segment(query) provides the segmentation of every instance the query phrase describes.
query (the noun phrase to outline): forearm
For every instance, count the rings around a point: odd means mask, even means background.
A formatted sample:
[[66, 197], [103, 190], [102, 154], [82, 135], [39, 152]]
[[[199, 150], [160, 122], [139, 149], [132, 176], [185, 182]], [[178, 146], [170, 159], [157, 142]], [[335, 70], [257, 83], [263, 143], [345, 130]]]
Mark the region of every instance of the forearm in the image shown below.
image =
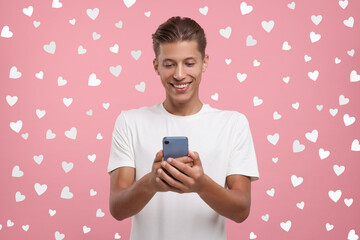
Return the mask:
[[226, 189], [215, 182], [208, 176], [204, 174], [204, 179], [203, 186], [201, 190], [198, 194], [208, 205], [218, 213], [223, 216], [232, 220], [239, 223], [245, 220], [249, 214], [250, 208], [250, 201], [241, 191], [237, 190]]
[[110, 203], [111, 209], [110, 209], [112, 216], [118, 220], [122, 220], [132, 216], [136, 214], [141, 211], [144, 207], [151, 199], [155, 195], [155, 191], [151, 191], [149, 185], [148, 174], [138, 180], [134, 182], [130, 187], [112, 193], [110, 199]]

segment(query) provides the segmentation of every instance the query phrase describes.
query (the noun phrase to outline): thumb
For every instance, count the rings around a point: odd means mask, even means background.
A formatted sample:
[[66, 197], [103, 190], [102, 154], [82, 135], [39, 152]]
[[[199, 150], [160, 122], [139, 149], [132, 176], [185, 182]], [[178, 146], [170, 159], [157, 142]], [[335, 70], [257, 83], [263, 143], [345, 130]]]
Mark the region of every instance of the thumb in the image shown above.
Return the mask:
[[158, 151], [156, 154], [156, 158], [155, 156], [154, 162], [160, 162], [162, 160], [163, 154], [163, 150]]
[[189, 150], [189, 154], [190, 156], [194, 161], [194, 165], [201, 165], [201, 162], [199, 158], [199, 154], [196, 152], [192, 152], [194, 151]]

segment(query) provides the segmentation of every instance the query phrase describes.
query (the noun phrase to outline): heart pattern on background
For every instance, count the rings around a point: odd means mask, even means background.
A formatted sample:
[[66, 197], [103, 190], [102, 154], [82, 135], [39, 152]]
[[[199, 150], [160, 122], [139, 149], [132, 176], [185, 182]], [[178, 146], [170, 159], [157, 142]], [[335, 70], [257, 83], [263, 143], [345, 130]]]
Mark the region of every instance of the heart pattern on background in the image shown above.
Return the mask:
[[11, 1], [1, 11], [0, 39], [1, 49], [1, 135], [2, 151], [0, 172], [4, 182], [1, 186], [2, 200], [0, 206], [0, 239], [98, 239], [99, 235], [106, 239], [129, 239], [131, 220], [115, 221], [108, 209], [109, 175], [106, 171], [115, 119], [121, 111], [155, 104], [164, 100], [164, 88], [152, 65], [154, 57], [151, 35], [166, 18], [178, 15], [188, 16], [196, 20], [205, 30], [210, 61], [207, 70], [203, 73], [199, 92], [201, 101], [219, 109], [233, 110], [243, 113], [249, 121], [260, 173], [260, 180], [252, 183], [252, 201], [250, 215], [244, 223], [227, 222], [227, 239], [265, 239], [271, 236], [275, 239], [308, 239], [310, 230], [313, 239], [359, 239], [358, 219], [360, 195], [357, 185], [360, 154], [360, 87], [359, 20], [360, 2], [355, 0], [317, 1], [227, 1], [221, 2], [196, 0], [189, 4], [179, 1], [146, 1], [126, 0], [101, 2], [50, 0], [50, 3]]

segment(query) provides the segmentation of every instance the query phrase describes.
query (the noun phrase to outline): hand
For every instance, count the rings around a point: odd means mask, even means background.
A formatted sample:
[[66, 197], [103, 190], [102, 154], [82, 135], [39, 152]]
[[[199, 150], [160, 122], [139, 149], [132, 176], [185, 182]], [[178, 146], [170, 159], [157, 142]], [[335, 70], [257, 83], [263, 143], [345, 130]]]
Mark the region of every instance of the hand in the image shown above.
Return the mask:
[[[161, 166], [173, 177], [170, 177], [167, 173], [163, 172], [158, 176], [164, 181], [170, 186], [182, 192], [200, 192], [204, 179], [204, 173], [202, 165], [199, 156], [198, 152], [193, 152], [188, 150], [189, 157], [175, 158], [169, 158], [165, 161], [161, 162]], [[193, 163], [193, 167], [188, 164], [184, 163], [184, 158], [192, 159]]]
[[[169, 185], [167, 182], [162, 180], [159, 176], [160, 175], [164, 176], [168, 178], [172, 178], [166, 171], [166, 170], [161, 168], [161, 163], [164, 162], [163, 157], [163, 150], [160, 150], [156, 155], [152, 168], [152, 171], [148, 174], [149, 176], [149, 181], [151, 190], [155, 192], [161, 192], [172, 191], [180, 193], [184, 193], [182, 191], [174, 187]], [[179, 161], [191, 167], [193, 165], [193, 161], [192, 159], [188, 159], [188, 157], [184, 157], [180, 159], [179, 160]]]

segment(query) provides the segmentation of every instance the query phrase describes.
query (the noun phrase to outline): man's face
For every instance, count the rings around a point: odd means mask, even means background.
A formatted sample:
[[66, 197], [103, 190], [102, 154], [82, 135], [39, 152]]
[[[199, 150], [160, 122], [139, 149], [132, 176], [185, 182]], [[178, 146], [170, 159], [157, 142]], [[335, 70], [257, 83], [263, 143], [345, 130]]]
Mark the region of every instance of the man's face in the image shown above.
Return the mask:
[[185, 41], [160, 44], [158, 59], [154, 59], [154, 66], [155, 70], [160, 77], [163, 85], [166, 91], [166, 98], [172, 102], [180, 103], [195, 102], [198, 98], [198, 90], [202, 74], [206, 69], [209, 57], [206, 54], [203, 60], [197, 47], [197, 43], [194, 39], [190, 41]]

